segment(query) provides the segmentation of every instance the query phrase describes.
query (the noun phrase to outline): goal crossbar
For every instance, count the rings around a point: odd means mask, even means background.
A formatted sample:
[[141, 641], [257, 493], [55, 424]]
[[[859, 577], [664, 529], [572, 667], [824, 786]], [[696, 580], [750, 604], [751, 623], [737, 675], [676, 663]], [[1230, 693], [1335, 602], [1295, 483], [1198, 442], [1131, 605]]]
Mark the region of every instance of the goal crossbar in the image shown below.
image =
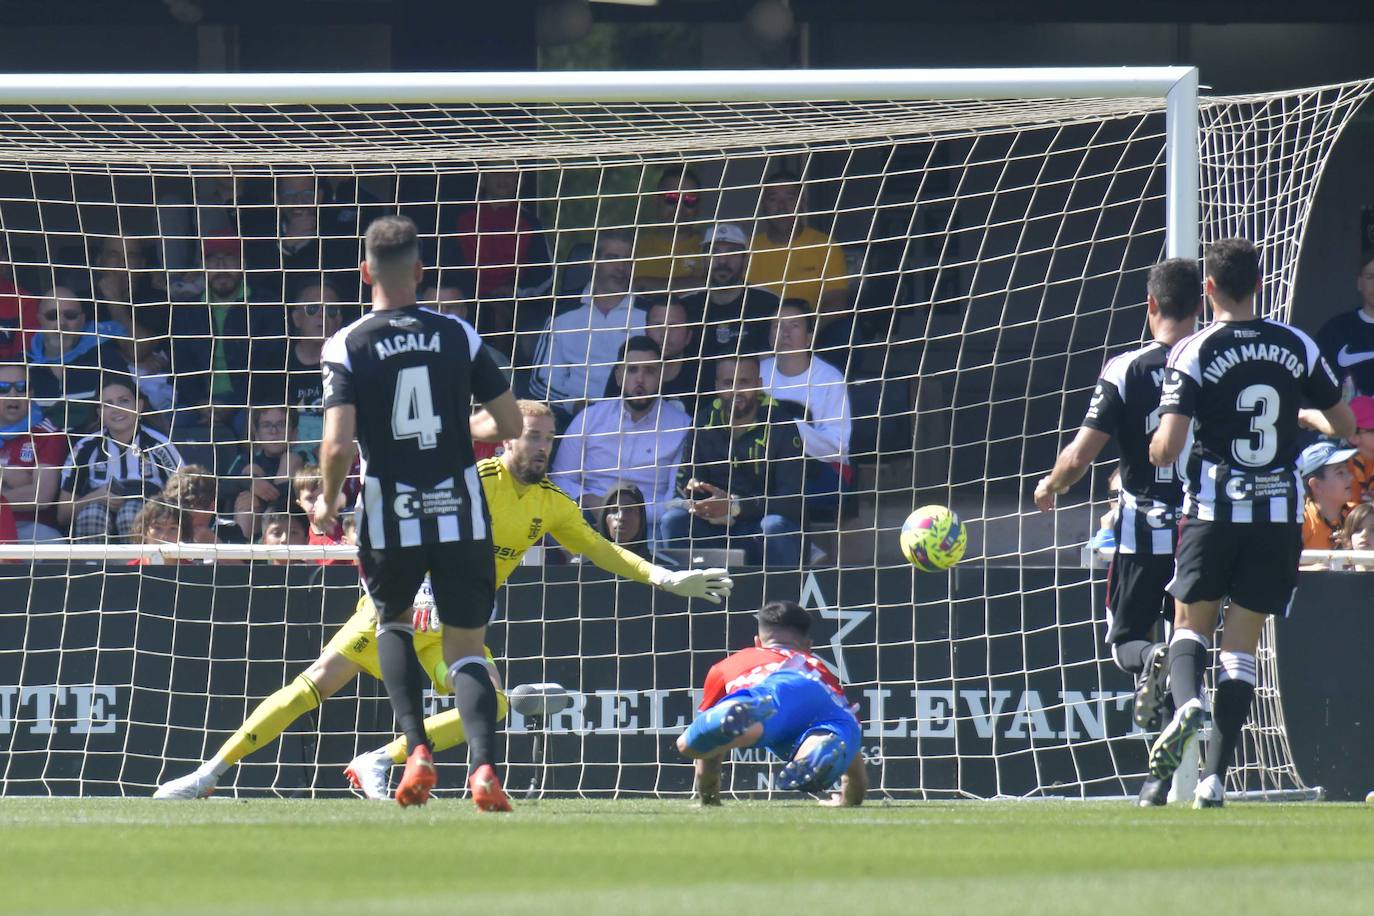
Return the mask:
[[1197, 257], [1199, 241], [1199, 79], [1196, 67], [1155, 67], [1015, 68], [873, 68], [767, 71], [752, 70], [666, 71], [170, 74], [0, 74], [0, 105], [369, 105], [373, 104], [642, 103], [837, 101], [939, 99], [1027, 99], [1156, 98], [1166, 100], [1166, 252], [1171, 257]]
[[905, 99], [1080, 98], [1197, 96], [1197, 69], [1189, 67], [1103, 67], [1095, 68], [853, 69], [771, 71], [735, 70], [703, 71], [621, 71], [443, 73], [15, 74], [0, 75], [0, 104], [198, 105], [203, 104], [495, 104], [506, 103], [772, 101]]

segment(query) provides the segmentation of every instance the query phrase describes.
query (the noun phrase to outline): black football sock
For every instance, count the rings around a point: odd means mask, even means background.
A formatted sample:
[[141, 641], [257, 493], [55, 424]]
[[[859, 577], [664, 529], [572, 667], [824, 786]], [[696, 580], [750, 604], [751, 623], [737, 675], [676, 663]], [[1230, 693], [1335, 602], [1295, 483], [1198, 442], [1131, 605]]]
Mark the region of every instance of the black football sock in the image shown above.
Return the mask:
[[1169, 657], [1170, 686], [1176, 710], [1192, 700], [1200, 698], [1203, 675], [1209, 663], [1210, 645], [1205, 636], [1185, 628], [1179, 628], [1174, 631], [1170, 644]]
[[377, 633], [376, 642], [382, 676], [388, 692], [398, 727], [405, 736], [411, 751], [422, 745], [429, 746], [423, 723], [422, 685], [424, 676], [413, 647], [413, 637], [411, 633], [398, 629], [387, 629]]
[[487, 667], [483, 664], [474, 661], [464, 664], [451, 674], [456, 707], [462, 720], [469, 749], [469, 761], [472, 769], [494, 762], [494, 736], [497, 720], [497, 694]]
[[1248, 719], [1255, 691], [1254, 685], [1238, 680], [1227, 680], [1218, 685], [1214, 696], [1213, 711], [1213, 735], [1207, 749], [1205, 773], [1215, 775], [1224, 780], [1227, 770], [1231, 764], [1245, 723]]
[[1119, 669], [1138, 679], [1144, 671], [1150, 657], [1158, 644], [1145, 640], [1132, 640], [1112, 646], [1113, 659]]
[[1249, 717], [1254, 695], [1257, 676], [1257, 663], [1254, 655], [1223, 650], [1220, 654], [1218, 682], [1213, 701], [1213, 734], [1207, 750], [1204, 773], [1213, 774], [1224, 780], [1228, 768], [1232, 764], [1244, 725]]

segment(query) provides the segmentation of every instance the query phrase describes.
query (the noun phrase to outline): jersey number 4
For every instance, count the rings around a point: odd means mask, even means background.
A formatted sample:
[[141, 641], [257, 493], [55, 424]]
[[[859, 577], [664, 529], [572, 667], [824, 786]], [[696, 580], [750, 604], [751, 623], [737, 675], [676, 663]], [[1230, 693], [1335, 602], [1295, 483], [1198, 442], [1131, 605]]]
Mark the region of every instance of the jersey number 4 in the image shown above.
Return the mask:
[[426, 366], [404, 368], [398, 373], [393, 404], [392, 419], [393, 435], [396, 440], [415, 439], [420, 449], [436, 448], [442, 427], [442, 419], [434, 412], [429, 374]]

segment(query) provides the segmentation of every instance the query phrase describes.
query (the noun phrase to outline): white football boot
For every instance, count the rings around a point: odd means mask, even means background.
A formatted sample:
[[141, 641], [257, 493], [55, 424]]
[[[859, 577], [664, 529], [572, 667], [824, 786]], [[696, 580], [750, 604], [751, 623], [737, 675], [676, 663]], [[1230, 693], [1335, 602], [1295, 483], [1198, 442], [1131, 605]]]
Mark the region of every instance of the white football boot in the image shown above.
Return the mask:
[[1193, 809], [1219, 808], [1224, 806], [1224, 787], [1219, 777], [1213, 774], [1207, 776], [1199, 782], [1194, 791]]
[[355, 757], [345, 770], [345, 774], [351, 785], [369, 799], [376, 800], [390, 800], [390, 778], [393, 762], [387, 754], [379, 750], [365, 753]]
[[153, 797], [157, 799], [189, 800], [209, 797], [214, 792], [219, 778], [209, 769], [198, 769], [191, 773], [163, 784], [156, 790]]

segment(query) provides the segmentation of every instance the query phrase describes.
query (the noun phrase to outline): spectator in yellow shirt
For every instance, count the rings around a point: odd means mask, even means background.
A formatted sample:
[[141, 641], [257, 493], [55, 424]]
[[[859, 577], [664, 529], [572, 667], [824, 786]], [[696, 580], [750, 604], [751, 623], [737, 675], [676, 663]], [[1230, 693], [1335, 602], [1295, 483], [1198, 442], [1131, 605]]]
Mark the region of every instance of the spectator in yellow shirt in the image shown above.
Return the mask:
[[847, 310], [849, 285], [844, 251], [824, 232], [807, 224], [805, 189], [799, 175], [784, 168], [774, 172], [767, 180], [761, 195], [759, 229], [752, 238], [747, 284], [767, 287], [782, 299], [805, 300], [818, 314], [818, 325], [822, 327], [839, 313]]
[[696, 222], [701, 204], [701, 181], [692, 170], [682, 165], [673, 165], [664, 169], [657, 184], [648, 220], [641, 220], [636, 236], [634, 253], [636, 287], [642, 290], [685, 290], [699, 287], [703, 273], [702, 232]]

